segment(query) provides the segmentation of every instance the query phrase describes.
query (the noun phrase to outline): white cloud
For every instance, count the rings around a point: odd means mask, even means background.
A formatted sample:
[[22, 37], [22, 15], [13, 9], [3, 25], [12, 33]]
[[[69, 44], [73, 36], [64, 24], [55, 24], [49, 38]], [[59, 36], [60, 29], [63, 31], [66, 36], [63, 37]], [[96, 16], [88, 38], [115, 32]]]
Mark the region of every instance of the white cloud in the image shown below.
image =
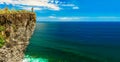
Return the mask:
[[[48, 10], [55, 10], [55, 11], [59, 11], [60, 10], [63, 9], [63, 7], [68, 7], [69, 8], [70, 7], [70, 10], [72, 6], [72, 9], [79, 9], [79, 7], [76, 6], [75, 4], [70, 3], [66, 4], [67, 2], [66, 3], [65, 2], [62, 2], [58, 0], [0, 0], [0, 4], [7, 4], [7, 5], [12, 4], [13, 6], [17, 6], [19, 8], [20, 7], [20, 9], [27, 9], [27, 10], [30, 9], [30, 7], [34, 7], [35, 8], [35, 10], [43, 10], [43, 9], [48, 9]], [[66, 8], [64, 8], [65, 10]], [[29, 6], [29, 7], [28, 6]]]
[[64, 6], [73, 7], [76, 5], [72, 4], [63, 4], [60, 6]]
[[60, 17], [57, 19], [65, 21], [64, 20], [66, 21], [75, 20], [80, 20], [80, 17]]
[[66, 22], [70, 21], [74, 21], [74, 22], [78, 21], [81, 22], [79, 21], [83, 22], [87, 21], [91, 22], [95, 21], [102, 22], [106, 21], [104, 22], [109, 21], [114, 21], [112, 22], [117, 21], [119, 21], [120, 23], [120, 17], [108, 16], [110, 17], [105, 16], [93, 17], [60, 17], [50, 16], [48, 17], [39, 17], [38, 16], [37, 21], [41, 20], [44, 21], [65, 21], [63, 22], [67, 21]]
[[[22, 7], [22, 9], [29, 10], [31, 10], [32, 7]], [[34, 10], [43, 10], [41, 8], [35, 7], [34, 6]]]
[[50, 16], [48, 17], [38, 17], [37, 20], [40, 21], [38, 20], [47, 21], [65, 21], [63, 22], [68, 21], [80, 21], [89, 17], [58, 17], [54, 16]]
[[0, 2], [0, 4], [5, 4], [2, 2]]
[[75, 6], [74, 5], [73, 9], [79, 9], [79, 7]]
[[54, 16], [50, 16], [47, 18], [57, 18]]
[[74, 4], [61, 4], [61, 6], [66, 7], [71, 7], [73, 9], [79, 9], [79, 7]]
[[0, 4], [2, 4], [6, 3], [8, 6], [9, 4], [16, 5], [20, 5], [33, 6], [46, 7], [53, 10], [60, 10], [60, 7], [58, 5], [50, 3], [47, 3], [51, 0], [0, 0]]

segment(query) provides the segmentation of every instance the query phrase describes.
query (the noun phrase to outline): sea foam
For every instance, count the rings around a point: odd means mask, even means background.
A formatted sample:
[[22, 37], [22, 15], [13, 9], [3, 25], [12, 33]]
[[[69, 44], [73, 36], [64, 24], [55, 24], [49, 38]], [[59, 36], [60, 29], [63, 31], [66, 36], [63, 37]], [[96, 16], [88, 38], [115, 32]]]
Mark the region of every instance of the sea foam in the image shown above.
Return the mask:
[[28, 55], [25, 55], [23, 62], [48, 62], [48, 59], [40, 58], [35, 58]]

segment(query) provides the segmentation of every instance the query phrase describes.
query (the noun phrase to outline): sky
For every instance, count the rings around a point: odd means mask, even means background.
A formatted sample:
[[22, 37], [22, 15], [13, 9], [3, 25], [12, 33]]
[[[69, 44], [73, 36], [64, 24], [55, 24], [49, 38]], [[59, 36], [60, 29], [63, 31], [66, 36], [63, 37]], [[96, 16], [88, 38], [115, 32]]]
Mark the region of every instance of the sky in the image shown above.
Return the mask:
[[35, 12], [36, 12], [37, 17], [37, 21], [88, 21], [92, 20], [97, 21], [103, 20], [101, 21], [111, 21], [109, 20], [116, 21], [120, 21], [120, 3], [119, 5], [120, 0], [0, 0], [0, 7], [1, 9], [7, 6], [8, 7], [11, 9], [13, 9], [13, 8], [17, 10], [22, 9], [29, 10], [33, 7]]

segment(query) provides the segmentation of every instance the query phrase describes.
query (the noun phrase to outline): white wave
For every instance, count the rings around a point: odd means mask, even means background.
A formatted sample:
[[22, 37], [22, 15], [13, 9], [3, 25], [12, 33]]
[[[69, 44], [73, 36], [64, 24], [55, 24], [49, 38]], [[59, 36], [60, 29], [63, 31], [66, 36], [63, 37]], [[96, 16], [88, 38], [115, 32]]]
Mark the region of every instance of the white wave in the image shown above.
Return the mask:
[[26, 55], [23, 61], [24, 62], [48, 62], [48, 59], [40, 58], [35, 58], [28, 55]]

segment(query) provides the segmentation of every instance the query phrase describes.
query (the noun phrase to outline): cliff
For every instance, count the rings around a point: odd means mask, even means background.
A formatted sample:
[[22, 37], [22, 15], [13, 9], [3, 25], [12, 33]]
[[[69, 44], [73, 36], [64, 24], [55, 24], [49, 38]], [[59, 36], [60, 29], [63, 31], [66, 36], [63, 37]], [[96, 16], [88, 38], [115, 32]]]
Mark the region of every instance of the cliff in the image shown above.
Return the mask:
[[4, 12], [6, 13], [0, 13], [0, 62], [22, 62], [24, 56], [24, 52], [26, 48], [29, 43], [29, 40], [34, 30], [36, 23], [36, 15], [32, 12], [18, 12], [10, 13]]

